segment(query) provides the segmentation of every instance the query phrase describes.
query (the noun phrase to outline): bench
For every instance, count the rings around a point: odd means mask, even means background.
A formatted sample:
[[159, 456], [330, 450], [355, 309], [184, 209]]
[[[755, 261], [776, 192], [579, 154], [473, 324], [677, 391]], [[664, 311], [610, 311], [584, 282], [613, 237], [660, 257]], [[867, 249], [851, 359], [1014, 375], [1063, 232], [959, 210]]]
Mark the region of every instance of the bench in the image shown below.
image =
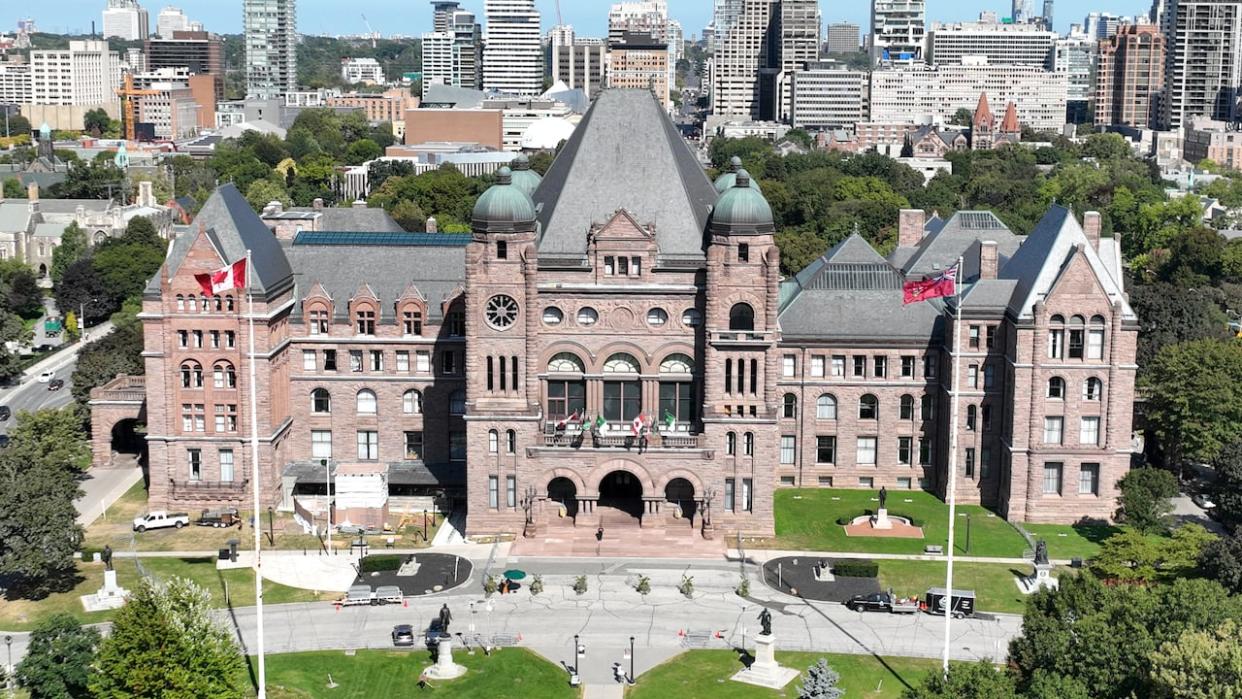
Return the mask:
[[944, 551], [942, 546], [938, 545], [926, 545], [924, 551], [925, 554], [938, 555], [943, 555]]

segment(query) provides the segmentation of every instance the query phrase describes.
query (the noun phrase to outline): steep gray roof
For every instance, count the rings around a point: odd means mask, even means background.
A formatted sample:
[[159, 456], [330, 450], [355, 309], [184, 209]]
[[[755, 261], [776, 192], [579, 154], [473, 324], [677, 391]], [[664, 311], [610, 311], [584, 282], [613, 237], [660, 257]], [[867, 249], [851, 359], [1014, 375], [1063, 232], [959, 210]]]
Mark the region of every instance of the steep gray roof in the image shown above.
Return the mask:
[[1054, 205], [1048, 211], [1012, 258], [1000, 268], [997, 278], [1017, 282], [1007, 310], [1019, 317], [1030, 317], [1035, 303], [1047, 295], [1081, 245], [1087, 261], [1101, 286], [1109, 296], [1110, 302], [1121, 301], [1123, 308], [1123, 318], [1132, 319], [1137, 318], [1125, 298], [1124, 290], [1090, 243], [1072, 212], [1062, 206]]
[[109, 200], [87, 199], [50, 199], [41, 197], [38, 202], [40, 212], [50, 214], [75, 214], [78, 207], [82, 207], [89, 212], [105, 212], [113, 208], [113, 202]]
[[465, 281], [465, 247], [458, 245], [376, 246], [360, 245], [310, 245], [286, 243], [284, 249], [293, 268], [296, 281], [295, 298], [304, 299], [316, 284], [320, 284], [332, 299], [334, 311], [338, 317], [345, 318], [348, 313], [348, 302], [363, 285], [368, 285], [380, 301], [381, 321], [390, 321], [394, 318], [396, 301], [412, 284], [427, 301], [429, 317], [438, 318], [442, 316], [441, 303]]
[[430, 104], [450, 104], [459, 109], [475, 109], [481, 105], [485, 97], [485, 93], [481, 91], [465, 88], [438, 84], [429, 86], [426, 91], [421, 103], [425, 105]]
[[329, 207], [318, 209], [307, 207], [295, 207], [288, 210], [294, 212], [322, 213], [320, 230], [331, 231], [370, 232], [400, 232], [404, 230], [383, 208], [357, 207]]
[[655, 97], [648, 90], [602, 90], [532, 197], [540, 210], [538, 220], [542, 228], [538, 251], [541, 257], [578, 259], [586, 252], [588, 232], [592, 224], [606, 222], [618, 208], [627, 210], [642, 224], [654, 224], [659, 252], [664, 257], [704, 259], [705, 233], [711, 207], [717, 199], [716, 190]]
[[[926, 236], [908, 257], [903, 253], [904, 263], [901, 267], [907, 277], [914, 278], [935, 274], [952, 265], [959, 256], [964, 258], [963, 280], [969, 280], [977, 275], [977, 253], [972, 256], [968, 252], [971, 246], [982, 240], [990, 240], [998, 243], [998, 261], [1001, 265], [1021, 246], [1021, 238], [1013, 234], [1003, 222], [990, 211], [959, 211], [942, 224], [925, 226]], [[889, 259], [896, 260], [899, 256], [895, 254]]]
[[233, 262], [244, 257], [247, 249], [251, 250], [255, 290], [266, 294], [277, 291], [291, 281], [292, 270], [278, 241], [232, 183], [219, 187], [208, 199], [193, 222], [193, 230], [205, 229], [208, 236], [226, 262]]
[[31, 215], [28, 203], [24, 198], [20, 200], [11, 200], [0, 202], [0, 232], [10, 233], [27, 231], [30, 224]]

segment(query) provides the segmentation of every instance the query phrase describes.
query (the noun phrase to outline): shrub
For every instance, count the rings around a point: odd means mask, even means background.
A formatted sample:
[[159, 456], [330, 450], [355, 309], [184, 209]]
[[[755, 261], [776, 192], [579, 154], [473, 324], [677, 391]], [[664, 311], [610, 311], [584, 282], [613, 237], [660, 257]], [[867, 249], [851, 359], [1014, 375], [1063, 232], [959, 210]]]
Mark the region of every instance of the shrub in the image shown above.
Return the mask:
[[544, 588], [542, 578], [540, 575], [535, 575], [530, 584], [529, 588], [532, 595], [537, 595], [543, 592]]
[[581, 595], [588, 591], [588, 587], [587, 578], [584, 574], [576, 577], [572, 588], [576, 594]]
[[694, 588], [694, 577], [684, 575], [678, 587], [679, 592], [688, 598], [692, 596]]
[[735, 589], [735, 591], [738, 596], [747, 597], [750, 593], [750, 586], [748, 578], [742, 575], [739, 585]]
[[648, 576], [640, 576], [635, 589], [639, 594], [644, 596], [650, 593], [651, 589], [650, 580]]
[[879, 564], [872, 560], [860, 559], [847, 559], [835, 561], [831, 566], [834, 576], [847, 577], [874, 578], [878, 577], [879, 568]]
[[489, 597], [494, 594], [498, 588], [498, 584], [495, 576], [488, 575], [484, 583], [484, 588], [485, 596]]
[[360, 567], [362, 573], [382, 572], [395, 571], [401, 567], [403, 561], [403, 557], [399, 555], [374, 555], [365, 557], [361, 560]]

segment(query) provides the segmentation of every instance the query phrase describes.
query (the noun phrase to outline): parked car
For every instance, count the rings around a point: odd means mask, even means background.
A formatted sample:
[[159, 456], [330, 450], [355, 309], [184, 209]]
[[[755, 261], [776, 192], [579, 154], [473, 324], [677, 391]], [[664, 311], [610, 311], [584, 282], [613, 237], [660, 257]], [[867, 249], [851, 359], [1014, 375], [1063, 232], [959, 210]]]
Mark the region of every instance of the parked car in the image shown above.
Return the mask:
[[48, 391], [59, 391], [64, 387], [65, 383], [64, 379], [54, 379], [48, 383]]
[[140, 533], [150, 529], [173, 527], [179, 529], [190, 524], [190, 518], [188, 513], [170, 513], [162, 511], [154, 511], [133, 519], [133, 530]]
[[1198, 493], [1192, 496], [1192, 500], [1196, 505], [1205, 510], [1210, 510], [1216, 507], [1216, 505], [1208, 493]]
[[919, 608], [919, 601], [915, 598], [898, 598], [890, 592], [878, 592], [869, 594], [858, 595], [851, 598], [844, 603], [846, 607], [855, 612], [872, 611], [877, 611], [893, 613], [916, 613]]
[[43, 383], [47, 383], [51, 381], [55, 376], [55, 371], [50, 370], [41, 373], [38, 377], [38, 382]]
[[411, 647], [415, 645], [415, 632], [413, 626], [406, 624], [401, 624], [393, 627], [391, 635], [393, 645], [400, 647], [404, 646]]
[[196, 524], [200, 526], [208, 526], [218, 528], [222, 528], [236, 526], [241, 526], [241, 520], [237, 508], [226, 508], [215, 510], [203, 510]]
[[0, 406], [0, 421], [6, 421], [10, 419], [12, 415], [11, 407], [7, 406]]

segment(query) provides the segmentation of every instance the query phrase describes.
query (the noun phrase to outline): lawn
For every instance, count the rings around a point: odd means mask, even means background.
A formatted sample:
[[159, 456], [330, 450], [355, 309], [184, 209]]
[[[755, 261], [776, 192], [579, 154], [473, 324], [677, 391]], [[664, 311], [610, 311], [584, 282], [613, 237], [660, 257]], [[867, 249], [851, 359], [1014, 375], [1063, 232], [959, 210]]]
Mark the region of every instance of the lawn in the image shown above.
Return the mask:
[[[487, 656], [477, 654], [472, 656], [460, 651], [454, 654], [454, 661], [468, 668], [467, 675], [452, 681], [432, 681], [431, 689], [421, 690], [417, 683], [421, 670], [431, 664], [429, 653], [425, 651], [358, 651], [353, 655], [337, 652], [315, 652], [267, 656], [268, 696], [272, 699], [298, 699], [329, 696], [335, 699], [357, 699], [419, 697], [431, 695], [460, 698], [505, 699], [509, 698], [572, 699], [580, 696], [579, 691], [569, 687], [567, 674], [563, 669], [524, 649], [507, 647]], [[330, 691], [327, 687], [329, 675], [338, 686]]]
[[[954, 589], [975, 590], [977, 609], [981, 611], [1014, 613], [1019, 614], [1024, 613], [1026, 596], [1021, 593], [1016, 584], [1016, 578], [1020, 575], [1030, 575], [1029, 565], [1024, 567], [996, 564], [954, 562]], [[921, 599], [929, 587], [945, 588], [945, 562], [881, 560], [879, 578], [882, 589], [892, 588], [898, 596], [917, 596]], [[1061, 576], [1072, 573], [1069, 568], [1056, 568], [1052, 574]]]
[[1080, 558], [1087, 559], [1094, 557], [1098, 552], [1102, 541], [1121, 531], [1121, 527], [1104, 524], [1075, 524], [1071, 525], [1051, 524], [1024, 524], [1022, 525], [1035, 539], [1043, 539], [1047, 541], [1050, 558], [1060, 559]]
[[[948, 526], [948, 506], [933, 495], [922, 491], [891, 491], [887, 504], [890, 514], [910, 516], [922, 523], [924, 539], [908, 539], [847, 536], [843, 527], [835, 522], [840, 517], [862, 514], [865, 509], [878, 509], [878, 499], [874, 491], [837, 489], [778, 489], [775, 494], [776, 538], [768, 541], [767, 546], [780, 549], [909, 554], [922, 554], [926, 545], [947, 546]], [[1021, 534], [1002, 518], [980, 506], [960, 504], [957, 508], [959, 526], [956, 533], [955, 550], [960, 555], [1004, 557], [1019, 557], [1028, 547]], [[967, 537], [967, 514], [970, 523]]]
[[[114, 550], [163, 551], [212, 551], [227, 547], [229, 539], [240, 539], [243, 546], [249, 546], [254, 533], [249, 524], [250, 510], [241, 511], [244, 527], [218, 528], [191, 526], [178, 530], [173, 528], [147, 531], [139, 534], [132, 531], [132, 519], [148, 511], [146, 490], [140, 481], [108, 508], [105, 517], [97, 520], [87, 528], [85, 546], [96, 551], [109, 544]], [[271, 547], [269, 535], [274, 535], [276, 549], [291, 550], [317, 550], [322, 544], [316, 536], [304, 534], [290, 513], [273, 513], [270, 527], [267, 512], [260, 518], [264, 547]], [[407, 526], [397, 535], [396, 545], [401, 548], [419, 548], [427, 545], [422, 539], [422, 514], [416, 517], [416, 526]], [[333, 548], [347, 550], [351, 539], [345, 536], [333, 536]], [[443, 519], [429, 516], [428, 535], [434, 537], [435, 528]], [[383, 546], [385, 535], [369, 537], [374, 549]], [[192, 520], [198, 518], [200, 511], [190, 512]]]
[[[800, 678], [793, 679], [782, 692], [731, 681], [727, 678], [743, 667], [736, 652], [731, 650], [696, 650], [686, 652], [639, 676], [637, 683], [625, 694], [630, 699], [666, 699], [674, 696], [680, 699], [735, 699], [796, 697]], [[839, 686], [845, 689], [847, 698], [896, 699], [907, 686], [917, 685], [925, 674], [938, 668], [940, 663], [936, 660], [903, 658], [878, 658], [874, 656], [777, 651], [778, 663], [802, 672], [821, 658], [826, 658], [831, 668], [840, 674]]]
[[[86, 613], [79, 597], [97, 592], [103, 584], [103, 566], [99, 564], [79, 564], [77, 584], [70, 591], [53, 594], [42, 600], [0, 600], [0, 629], [11, 631], [29, 630], [45, 617], [57, 612], [68, 612], [84, 623], [97, 623], [110, 620], [116, 611]], [[147, 574], [163, 580], [173, 576], [188, 578], [205, 587], [212, 596], [213, 606], [224, 607], [226, 585], [234, 606], [249, 606], [254, 604], [254, 578], [252, 570], [217, 571], [213, 561], [206, 559], [159, 558], [142, 560], [142, 565]], [[329, 595], [315, 596], [312, 592], [288, 587], [265, 581], [265, 601], [272, 604], [332, 599]], [[114, 562], [119, 586], [133, 591], [141, 580], [136, 561], [128, 558], [115, 558]]]

